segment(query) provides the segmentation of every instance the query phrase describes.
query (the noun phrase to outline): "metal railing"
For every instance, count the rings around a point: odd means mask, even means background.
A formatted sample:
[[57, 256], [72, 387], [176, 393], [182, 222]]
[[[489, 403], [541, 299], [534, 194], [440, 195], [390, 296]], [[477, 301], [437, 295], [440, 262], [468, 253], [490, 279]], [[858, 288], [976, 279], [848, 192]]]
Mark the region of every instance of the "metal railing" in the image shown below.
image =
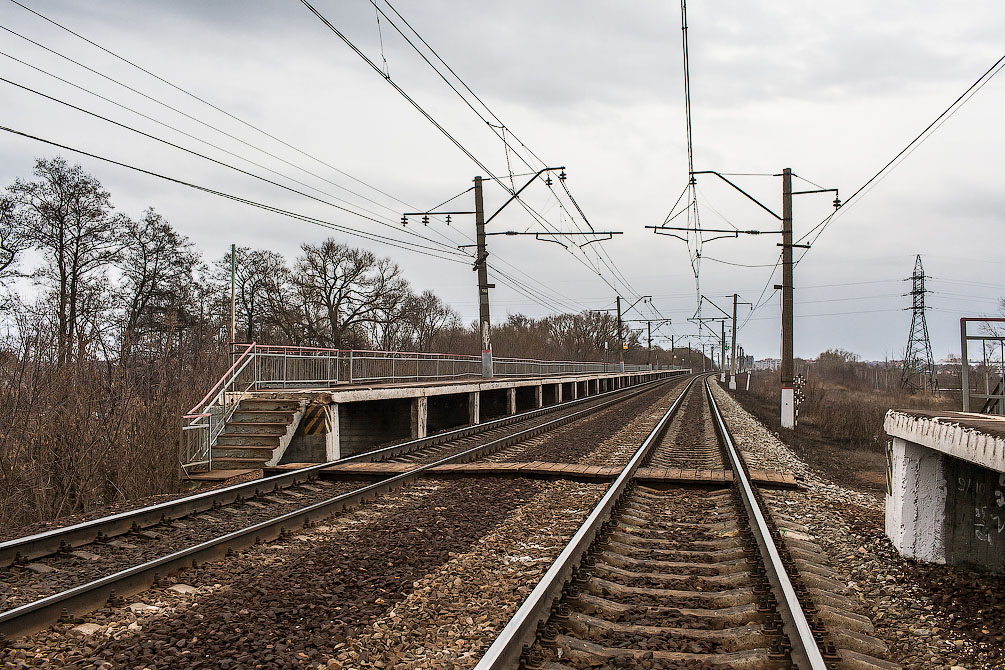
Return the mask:
[[[348, 350], [250, 343], [234, 345], [232, 366], [205, 397], [183, 418], [180, 446], [180, 462], [184, 472], [212, 468], [212, 449], [237, 405], [249, 392], [288, 389], [328, 389], [342, 385], [447, 380], [463, 378], [481, 378], [482, 358], [474, 355], [366, 350]], [[535, 377], [618, 372], [619, 363], [596, 362], [553, 361], [504, 357], [495, 359], [495, 375], [499, 377]], [[624, 372], [648, 371], [648, 365], [625, 365]]]
[[180, 461], [183, 472], [199, 469], [211, 470], [212, 466], [212, 447], [244, 395], [255, 387], [257, 379], [256, 343], [235, 346], [232, 366], [198, 404], [182, 417], [180, 441]]
[[[971, 412], [971, 398], [976, 398], [984, 401], [980, 411], [984, 413], [1000, 413], [1005, 407], [1005, 385], [1000, 380], [992, 390], [990, 386], [987, 345], [988, 341], [997, 342], [1003, 351], [1003, 359], [1005, 359], [1005, 335], [998, 332], [992, 327], [986, 327], [984, 334], [972, 334], [968, 332], [967, 324], [971, 322], [1005, 324], [1005, 318], [964, 317], [960, 319], [961, 335], [961, 376], [962, 408], [964, 412]], [[970, 371], [968, 345], [969, 341], [980, 341], [984, 359], [985, 381], [986, 386], [985, 393], [971, 391], [969, 376]]]
[[[508, 377], [521, 376], [547, 376], [569, 374], [611, 373], [619, 371], [619, 363], [558, 361], [498, 357], [493, 360], [493, 371], [496, 376]], [[625, 372], [633, 372], [649, 370], [649, 365], [642, 365], [626, 364], [624, 368]]]

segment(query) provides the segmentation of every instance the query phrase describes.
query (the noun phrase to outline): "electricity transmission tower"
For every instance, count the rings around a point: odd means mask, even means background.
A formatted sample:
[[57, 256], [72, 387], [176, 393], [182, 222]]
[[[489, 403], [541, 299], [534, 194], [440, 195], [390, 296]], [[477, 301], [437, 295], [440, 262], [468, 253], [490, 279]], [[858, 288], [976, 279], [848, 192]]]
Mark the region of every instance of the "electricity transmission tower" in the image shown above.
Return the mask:
[[926, 319], [925, 294], [925, 275], [920, 255], [917, 255], [913, 274], [910, 278], [912, 282], [912, 289], [909, 294], [912, 298], [912, 321], [904, 359], [901, 384], [905, 389], [933, 391], [936, 389], [936, 376]]

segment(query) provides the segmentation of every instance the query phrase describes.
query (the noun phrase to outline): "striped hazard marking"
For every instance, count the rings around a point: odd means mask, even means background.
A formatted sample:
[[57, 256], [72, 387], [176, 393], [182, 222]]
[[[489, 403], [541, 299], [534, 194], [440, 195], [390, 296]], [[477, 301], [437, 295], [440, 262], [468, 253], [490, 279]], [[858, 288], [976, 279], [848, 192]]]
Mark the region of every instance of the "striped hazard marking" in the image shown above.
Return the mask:
[[314, 404], [307, 407], [304, 414], [301, 424], [305, 434], [319, 434], [331, 432], [331, 428], [332, 424], [329, 406], [320, 404]]

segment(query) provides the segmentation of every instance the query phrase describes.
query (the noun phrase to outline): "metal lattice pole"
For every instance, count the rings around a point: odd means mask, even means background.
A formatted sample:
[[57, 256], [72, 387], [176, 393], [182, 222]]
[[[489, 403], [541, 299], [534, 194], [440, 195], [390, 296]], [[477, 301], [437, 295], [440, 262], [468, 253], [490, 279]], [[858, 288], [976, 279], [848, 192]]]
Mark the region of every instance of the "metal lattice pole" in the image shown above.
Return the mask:
[[902, 387], [917, 390], [933, 391], [937, 389], [937, 382], [926, 317], [925, 295], [927, 291], [925, 287], [925, 275], [920, 255], [917, 255], [914, 271], [911, 277], [912, 289], [909, 294], [912, 298], [912, 320], [903, 363], [901, 383]]

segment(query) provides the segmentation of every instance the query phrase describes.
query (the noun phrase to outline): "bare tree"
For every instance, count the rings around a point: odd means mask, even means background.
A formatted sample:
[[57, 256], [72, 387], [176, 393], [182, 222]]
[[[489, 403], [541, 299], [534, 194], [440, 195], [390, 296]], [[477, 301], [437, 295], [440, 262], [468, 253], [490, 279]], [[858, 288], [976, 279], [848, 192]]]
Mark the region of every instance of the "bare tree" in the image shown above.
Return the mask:
[[403, 283], [398, 266], [389, 259], [376, 257], [373, 253], [351, 248], [330, 238], [318, 245], [304, 244], [296, 263], [294, 279], [304, 300], [306, 322], [313, 329], [320, 345], [332, 347], [348, 347], [359, 346], [366, 343], [366, 329], [379, 319], [381, 307], [387, 308], [386, 301], [392, 296], [401, 296]]
[[26, 250], [30, 244], [23, 215], [18, 209], [13, 199], [8, 196], [0, 196], [0, 286], [4, 285], [4, 281], [16, 275], [18, 256]]
[[411, 340], [414, 347], [417, 351], [432, 351], [432, 345], [437, 334], [446, 330], [459, 328], [461, 324], [459, 315], [431, 291], [427, 290], [420, 295], [411, 297], [408, 305], [406, 318], [411, 332]]
[[63, 158], [37, 159], [34, 170], [35, 181], [17, 180], [7, 189], [18, 211], [24, 216], [26, 236], [29, 242], [43, 254], [46, 262], [35, 275], [52, 293], [58, 330], [57, 357], [60, 363], [66, 362], [86, 345], [80, 325], [92, 317], [85, 310], [94, 308], [97, 303], [93, 298], [104, 272], [121, 248], [122, 219], [111, 215], [109, 195], [94, 177], [85, 173], [79, 165], [69, 166]]
[[122, 303], [120, 347], [120, 359], [126, 361], [134, 347], [155, 333], [162, 333], [188, 319], [195, 320], [191, 302], [194, 297], [194, 270], [200, 258], [189, 240], [176, 232], [164, 218], [150, 207], [139, 222], [128, 220], [125, 224], [125, 247], [119, 259], [119, 267], [122, 273], [121, 299]]
[[[282, 255], [268, 250], [255, 250], [248, 247], [237, 247], [236, 252], [237, 257], [235, 278], [236, 294], [237, 330], [236, 336], [250, 342], [259, 338], [266, 339], [270, 334], [271, 324], [267, 318], [269, 303], [269, 292], [274, 290], [276, 278], [288, 272], [286, 262]], [[222, 313], [229, 314], [231, 268], [231, 256], [228, 251], [217, 264], [214, 284], [221, 301]]]

